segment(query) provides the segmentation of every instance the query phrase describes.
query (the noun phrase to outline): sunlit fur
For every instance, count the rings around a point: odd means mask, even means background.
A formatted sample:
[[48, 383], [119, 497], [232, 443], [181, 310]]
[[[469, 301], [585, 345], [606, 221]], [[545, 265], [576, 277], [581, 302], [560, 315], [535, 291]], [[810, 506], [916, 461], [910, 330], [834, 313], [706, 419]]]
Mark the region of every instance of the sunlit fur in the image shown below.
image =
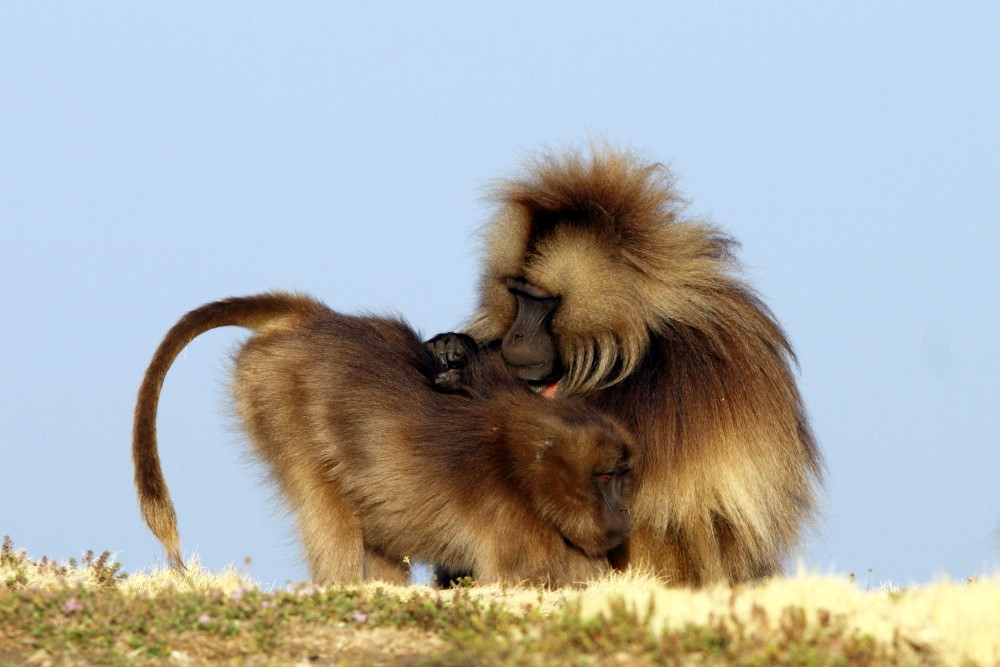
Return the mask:
[[513, 321], [516, 305], [505, 280], [518, 276], [562, 300], [550, 324], [564, 369], [560, 393], [581, 396], [621, 418], [634, 431], [643, 460], [638, 466], [631, 562], [649, 566], [678, 583], [697, 585], [718, 580], [741, 581], [776, 573], [815, 511], [814, 493], [821, 476], [821, 456], [811, 434], [790, 365], [794, 360], [790, 344], [771, 313], [740, 275], [732, 239], [710, 223], [683, 217], [683, 204], [667, 167], [599, 146], [589, 153], [546, 154], [531, 161], [522, 177], [500, 182], [493, 193], [499, 210], [484, 230], [484, 266], [478, 308], [467, 331], [483, 344], [499, 342]]
[[313, 581], [329, 584], [371, 579], [405, 582], [409, 575], [405, 559], [439, 562], [454, 570], [470, 571], [478, 580], [563, 585], [590, 579], [609, 570], [607, 554], [627, 537], [630, 475], [622, 473], [626, 489], [614, 500], [622, 508], [609, 514], [606, 488], [597, 485], [596, 477], [610, 470], [627, 471], [632, 447], [630, 434], [618, 423], [579, 400], [539, 398], [517, 380], [497, 355], [480, 355], [471, 385], [447, 394], [433, 388], [436, 363], [414, 331], [398, 318], [341, 315], [307, 296], [275, 293], [224, 300], [202, 306], [185, 315], [167, 334], [154, 355], [138, 394], [133, 435], [135, 477], [142, 514], [175, 568], [183, 568], [175, 512], [161, 471], [156, 436], [156, 407], [164, 378], [177, 354], [196, 336], [217, 326], [243, 326], [255, 332], [234, 356], [233, 389], [237, 412], [254, 449], [294, 513]]

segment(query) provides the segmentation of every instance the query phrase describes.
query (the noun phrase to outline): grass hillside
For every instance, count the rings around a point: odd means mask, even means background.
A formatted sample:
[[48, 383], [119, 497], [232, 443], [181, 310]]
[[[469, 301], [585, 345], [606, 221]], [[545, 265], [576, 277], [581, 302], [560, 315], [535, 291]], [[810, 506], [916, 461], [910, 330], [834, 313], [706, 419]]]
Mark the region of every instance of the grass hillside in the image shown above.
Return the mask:
[[934, 584], [910, 589], [863, 591], [846, 578], [803, 574], [750, 586], [695, 591], [670, 589], [649, 576], [613, 576], [580, 589], [550, 591], [518, 587], [478, 587], [439, 591], [422, 586], [398, 587], [378, 584], [325, 588], [302, 584], [283, 590], [265, 591], [233, 569], [219, 574], [204, 572], [193, 562], [184, 576], [164, 570], [124, 575], [106, 553], [63, 562], [31, 558], [5, 538], [0, 555], [0, 664], [67, 665], [104, 664], [153, 665], [253, 664], [546, 665], [1000, 665], [1000, 578]]

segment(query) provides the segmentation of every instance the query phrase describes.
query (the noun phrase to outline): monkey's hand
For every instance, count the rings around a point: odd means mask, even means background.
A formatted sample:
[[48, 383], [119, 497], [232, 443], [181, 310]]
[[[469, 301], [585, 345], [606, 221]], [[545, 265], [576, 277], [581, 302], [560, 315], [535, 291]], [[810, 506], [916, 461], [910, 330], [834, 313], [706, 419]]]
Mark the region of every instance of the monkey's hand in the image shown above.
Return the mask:
[[460, 392], [467, 383], [465, 371], [470, 361], [478, 351], [478, 344], [468, 335], [450, 332], [436, 335], [424, 344], [433, 357], [434, 367], [431, 379], [436, 387], [446, 392]]

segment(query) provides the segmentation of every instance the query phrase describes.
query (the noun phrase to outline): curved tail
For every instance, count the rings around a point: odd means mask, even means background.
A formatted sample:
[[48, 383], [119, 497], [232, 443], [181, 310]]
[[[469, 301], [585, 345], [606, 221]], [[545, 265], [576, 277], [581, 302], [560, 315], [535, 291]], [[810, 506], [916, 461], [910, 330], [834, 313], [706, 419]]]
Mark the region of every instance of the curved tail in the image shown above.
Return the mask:
[[139, 389], [134, 415], [132, 453], [136, 485], [141, 512], [149, 528], [164, 546], [171, 566], [183, 570], [175, 510], [162, 471], [157, 446], [156, 423], [159, 396], [166, 374], [181, 350], [197, 336], [212, 329], [225, 326], [240, 326], [257, 332], [276, 327], [286, 327], [305, 318], [330, 311], [321, 303], [304, 295], [277, 292], [245, 297], [235, 297], [204, 305], [186, 314], [171, 328], [155, 352]]

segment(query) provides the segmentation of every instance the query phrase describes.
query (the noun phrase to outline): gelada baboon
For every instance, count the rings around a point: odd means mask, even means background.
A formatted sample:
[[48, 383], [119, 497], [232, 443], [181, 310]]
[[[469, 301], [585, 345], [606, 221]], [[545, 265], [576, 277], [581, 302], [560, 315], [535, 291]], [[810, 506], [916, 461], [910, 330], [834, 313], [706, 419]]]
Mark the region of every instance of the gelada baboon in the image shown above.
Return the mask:
[[636, 157], [599, 146], [589, 155], [574, 153], [542, 155], [531, 162], [525, 176], [499, 183], [494, 193], [499, 209], [484, 231], [484, 265], [478, 309], [466, 330], [477, 342], [500, 352], [517, 374], [549, 394], [581, 398], [619, 418], [636, 437], [637, 456], [630, 564], [647, 566], [678, 584], [699, 585], [715, 581], [745, 581], [776, 573], [815, 511], [814, 493], [821, 480], [821, 461], [790, 366], [795, 357], [786, 336], [767, 307], [738, 273], [733, 240], [711, 224], [682, 217], [683, 203], [665, 166], [644, 164]]
[[233, 390], [237, 411], [253, 447], [293, 510], [313, 580], [324, 585], [371, 578], [405, 583], [408, 577], [405, 556], [470, 571], [479, 581], [522, 581], [558, 585], [581, 581], [607, 571], [607, 553], [630, 534], [629, 501], [631, 436], [619, 424], [581, 402], [567, 399], [555, 403], [532, 394], [495, 355], [478, 356], [473, 346], [462, 376], [444, 354], [439, 363], [433, 340], [425, 346], [410, 327], [398, 319], [341, 315], [305, 295], [274, 293], [209, 303], [185, 315], [168, 333], [154, 355], [138, 394], [133, 435], [133, 457], [140, 508], [149, 528], [164, 545], [172, 566], [183, 568], [175, 514], [159, 463], [155, 426], [158, 398], [166, 373], [181, 349], [199, 334], [219, 326], [239, 325], [255, 332], [235, 355]]

